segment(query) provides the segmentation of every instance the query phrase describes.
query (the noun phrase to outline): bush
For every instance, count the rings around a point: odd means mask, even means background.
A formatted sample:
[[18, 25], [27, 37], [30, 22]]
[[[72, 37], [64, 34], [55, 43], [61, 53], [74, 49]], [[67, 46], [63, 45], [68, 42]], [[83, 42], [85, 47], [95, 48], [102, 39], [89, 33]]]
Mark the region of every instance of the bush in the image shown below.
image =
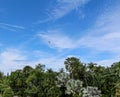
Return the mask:
[[13, 91], [11, 88], [6, 88], [4, 92], [3, 93], [3, 97], [13, 97], [14, 96], [14, 92]]

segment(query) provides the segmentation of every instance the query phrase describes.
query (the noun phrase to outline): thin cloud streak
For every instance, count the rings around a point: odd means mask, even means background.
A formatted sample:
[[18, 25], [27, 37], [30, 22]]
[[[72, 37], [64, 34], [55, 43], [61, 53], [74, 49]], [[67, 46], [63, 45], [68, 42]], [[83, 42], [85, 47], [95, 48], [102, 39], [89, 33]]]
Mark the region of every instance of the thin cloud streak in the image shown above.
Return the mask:
[[[48, 16], [48, 18], [44, 20], [42, 20], [36, 21], [38, 22], [34, 24], [44, 23], [48, 22], [52, 20], [56, 20], [61, 18], [65, 16], [71, 12], [71, 11], [76, 10], [76, 11], [81, 9], [79, 8], [82, 6], [83, 6], [89, 2], [91, 0], [56, 0], [56, 5], [54, 7], [52, 6], [53, 7], [47, 10]], [[83, 13], [81, 13], [81, 16], [83, 16]], [[80, 13], [79, 14], [80, 16]]]
[[76, 10], [80, 7], [86, 4], [87, 3], [89, 3], [87, 2], [91, 0], [57, 0], [57, 6], [54, 8], [53, 9], [51, 12], [51, 16], [55, 19], [57, 19], [61, 18], [69, 13], [74, 10]]
[[22, 26], [15, 25], [4, 23], [0, 23], [0, 28], [12, 31], [24, 30], [25, 28]]

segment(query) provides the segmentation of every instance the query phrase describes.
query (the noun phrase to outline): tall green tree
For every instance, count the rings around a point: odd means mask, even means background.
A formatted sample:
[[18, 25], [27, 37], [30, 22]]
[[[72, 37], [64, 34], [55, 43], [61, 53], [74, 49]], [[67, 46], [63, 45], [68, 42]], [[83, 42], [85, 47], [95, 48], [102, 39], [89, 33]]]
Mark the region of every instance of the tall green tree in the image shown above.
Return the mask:
[[83, 64], [78, 58], [74, 57], [70, 57], [66, 59], [64, 63], [65, 65], [66, 70], [70, 73], [70, 77], [74, 79], [79, 79], [83, 81], [84, 79], [85, 70], [85, 66]]
[[13, 72], [12, 72], [10, 76], [9, 75], [10, 86], [13, 90], [15, 94], [15, 95], [19, 95], [24, 97], [25, 86], [26, 86], [25, 82], [25, 78], [23, 74], [22, 70], [17, 70]]

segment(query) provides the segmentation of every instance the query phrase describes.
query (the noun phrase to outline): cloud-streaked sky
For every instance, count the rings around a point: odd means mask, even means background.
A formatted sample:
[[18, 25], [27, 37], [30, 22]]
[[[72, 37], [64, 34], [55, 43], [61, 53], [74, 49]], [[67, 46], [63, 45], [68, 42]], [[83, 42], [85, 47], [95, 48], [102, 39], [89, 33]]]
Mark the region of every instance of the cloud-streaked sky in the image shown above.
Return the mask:
[[81, 61], [86, 63], [89, 62], [95, 62], [103, 66], [110, 66], [114, 62], [120, 61], [120, 0], [0, 0], [0, 71], [5, 73], [13, 71], [17, 69], [21, 69], [26, 65], [34, 66], [33, 67], [39, 63], [46, 65], [46, 68], [51, 68], [54, 70], [58, 70], [64, 67], [64, 61], [67, 57], [74, 56], [80, 58]]

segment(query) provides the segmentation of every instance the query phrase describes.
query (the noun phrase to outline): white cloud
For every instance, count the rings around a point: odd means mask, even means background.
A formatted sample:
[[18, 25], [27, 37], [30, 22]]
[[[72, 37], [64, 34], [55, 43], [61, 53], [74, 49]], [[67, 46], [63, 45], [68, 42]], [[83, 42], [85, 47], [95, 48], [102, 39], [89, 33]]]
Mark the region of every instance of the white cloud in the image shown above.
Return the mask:
[[115, 32], [120, 32], [119, 26], [120, 24], [120, 16], [119, 18], [120, 14], [120, 10], [119, 12], [120, 8], [120, 7], [116, 7], [112, 9], [110, 9], [107, 13], [106, 11], [97, 19], [96, 24], [95, 24], [97, 29], [104, 29], [102, 30], [108, 32], [106, 33]]
[[74, 48], [76, 47], [76, 45], [75, 41], [69, 38], [68, 36], [60, 34], [60, 31], [56, 31], [52, 30], [54, 31], [48, 31], [48, 33], [46, 34], [38, 34], [39, 37], [50, 47], [60, 49]]
[[19, 50], [13, 49], [8, 49], [4, 50], [4, 51], [0, 53], [0, 71], [5, 72], [3, 73], [11, 72], [12, 71], [20, 68], [23, 67], [24, 63], [25, 64], [24, 60], [26, 60], [26, 56], [23, 56]]
[[[39, 51], [35, 51], [31, 52], [31, 54], [25, 55], [26, 52], [26, 54], [30, 52], [27, 52], [21, 51], [17, 49], [5, 49], [4, 51], [0, 53], [0, 71], [4, 72], [4, 74], [11, 73], [9, 72], [14, 71], [18, 69], [22, 69], [24, 66], [29, 65], [33, 67], [35, 67], [35, 65], [40, 64], [38, 63], [43, 64], [44, 64], [47, 69], [51, 68], [56, 71], [57, 71], [64, 67], [63, 63], [64, 63], [65, 58], [64, 57], [60, 57], [60, 55], [56, 55], [56, 56], [52, 54], [52, 55], [45, 52]], [[31, 56], [32, 54], [32, 59], [31, 60]]]
[[5, 29], [11, 31], [16, 31], [26, 29], [22, 26], [15, 25], [4, 23], [0, 23], [0, 28]]
[[77, 9], [88, 2], [89, 1], [91, 0], [57, 0], [57, 6], [51, 11], [52, 13], [51, 14], [53, 18], [54, 16], [54, 19], [57, 19], [62, 17], [66, 15], [72, 11], [73, 10]]
[[[71, 36], [70, 37], [66, 35], [62, 34], [58, 34], [58, 33], [62, 33], [64, 32], [56, 31], [50, 31], [50, 34], [49, 31], [46, 31], [47, 34], [39, 34], [40, 38], [43, 39], [46, 44], [51, 47], [59, 49], [65, 49], [65, 48], [69, 49], [80, 48], [84, 47], [87, 48], [91, 48], [93, 50], [101, 52], [104, 51], [108, 51], [114, 53], [119, 53], [120, 49], [120, 16], [120, 7], [116, 5], [115, 7], [109, 8], [105, 11], [99, 16], [98, 17], [95, 23], [92, 28], [90, 28], [87, 30], [88, 34], [76, 39], [72, 39], [74, 38]], [[75, 7], [70, 7], [73, 9], [77, 6], [76, 3], [76, 1], [78, 5], [80, 2], [84, 2], [81, 0], [58, 0], [58, 3], [59, 1], [61, 5], [64, 4], [66, 5], [67, 2], [68, 6], [70, 4], [74, 2], [75, 2], [75, 6], [74, 4], [71, 5]], [[58, 8], [55, 12], [56, 15], [61, 16], [56, 12], [60, 13], [62, 12], [58, 12], [63, 10]], [[83, 1], [86, 2], [88, 1]]]
[[[98, 64], [106, 66], [110, 65], [115, 62], [119, 61], [119, 58], [114, 58], [115, 57], [120, 55], [120, 22], [120, 7], [118, 6], [113, 7], [115, 8], [109, 9], [109, 10], [104, 12], [104, 13], [100, 15], [96, 21], [95, 25], [93, 25], [93, 27], [87, 30], [88, 34], [83, 36], [78, 39], [74, 39], [68, 36], [61, 34], [48, 33], [46, 34], [39, 34], [40, 38], [42, 38], [45, 42], [45, 43], [51, 47], [56, 48], [62, 49], [67, 48], [67, 49], [84, 48], [89, 48], [93, 51], [91, 52], [97, 52], [98, 54], [104, 52], [110, 52], [113, 59], [105, 58], [107, 59], [102, 59], [96, 62], [98, 63]], [[64, 0], [60, 2], [67, 2], [66, 0], [64, 1]]]
[[101, 14], [98, 18], [95, 24], [92, 29], [89, 29], [88, 32], [89, 32], [88, 35], [86, 35], [79, 40], [80, 44], [85, 47], [92, 48], [93, 50], [104, 51], [109, 51], [114, 53], [116, 53], [114, 52], [119, 53], [120, 49], [120, 41], [119, 43], [120, 39], [120, 16], [119, 18], [120, 14], [120, 7], [116, 6], [115, 8], [111, 9], [107, 12], [105, 11], [102, 15]]
[[100, 15], [96, 21], [95, 25], [90, 29], [86, 32], [88, 32], [88, 34], [83, 36], [83, 37], [79, 39], [79, 43], [82, 47], [89, 48], [93, 50], [93, 52], [97, 52], [98, 54], [104, 52], [104, 53], [106, 52], [110, 52], [112, 58], [108, 58], [102, 59], [98, 61], [95, 62], [98, 63], [100, 65], [106, 66], [110, 66], [111, 64], [115, 62], [120, 61], [120, 58], [116, 58], [116, 56], [120, 56], [120, 41], [119, 43], [120, 39], [120, 16], [119, 18], [120, 14], [120, 7], [118, 6], [113, 7], [115, 8], [109, 9], [106, 13], [106, 11], [101, 15]]
[[115, 52], [119, 53], [120, 49], [120, 41], [119, 43], [120, 39], [120, 32], [111, 32], [113, 33], [108, 33], [104, 35], [100, 36], [91, 36], [85, 37], [81, 39], [80, 38], [80, 43], [82, 46], [94, 49], [98, 51], [107, 51], [114, 52], [115, 54]]
[[59, 58], [56, 56], [57, 57], [53, 56], [52, 57], [44, 58], [41, 59], [36, 62], [38, 64], [39, 63], [44, 64], [47, 69], [51, 68], [55, 71], [58, 71], [62, 68], [64, 68], [64, 62], [65, 58]]
[[85, 36], [79, 39], [73, 39], [70, 37], [69, 37], [66, 35], [55, 33], [49, 32], [51, 33], [43, 34], [39, 34], [39, 36], [49, 47], [59, 49], [57, 50], [64, 49], [68, 49], [83, 48], [90, 48], [92, 49], [100, 52], [101, 51], [107, 51], [115, 53], [119, 53], [120, 49], [120, 32], [113, 32], [107, 33], [103, 35], [95, 36], [97, 35], [93, 36], [94, 35], [88, 36], [90, 35], [86, 36]]
[[71, 39], [73, 38], [66, 36], [68, 35], [57, 34], [59, 33], [49, 32], [51, 33], [43, 34], [39, 34], [39, 36], [49, 47], [58, 49], [59, 50], [64, 49], [68, 49], [83, 48], [90, 48], [97, 51], [109, 51], [114, 53], [116, 52], [117, 54], [120, 50], [120, 32], [116, 32], [108, 33], [103, 35], [97, 36], [85, 36], [79, 39]]
[[108, 67], [106, 66], [111, 66], [113, 63], [118, 62], [120, 61], [120, 58], [118, 57], [110, 59], [99, 60], [101, 61], [96, 61], [97, 64], [103, 66]]
[[[52, 8], [48, 9], [47, 13], [48, 11], [48, 17], [50, 18], [46, 18], [48, 19], [38, 21], [37, 23], [43, 23], [47, 22], [51, 20], [56, 20], [65, 16], [70, 13], [70, 12], [74, 10], [78, 10], [79, 9], [80, 11], [80, 7], [84, 5], [90, 1], [91, 0], [56, 0], [56, 2], [55, 6], [52, 6]], [[80, 17], [83, 17], [83, 13], [82, 12], [78, 14], [82, 16]]]

